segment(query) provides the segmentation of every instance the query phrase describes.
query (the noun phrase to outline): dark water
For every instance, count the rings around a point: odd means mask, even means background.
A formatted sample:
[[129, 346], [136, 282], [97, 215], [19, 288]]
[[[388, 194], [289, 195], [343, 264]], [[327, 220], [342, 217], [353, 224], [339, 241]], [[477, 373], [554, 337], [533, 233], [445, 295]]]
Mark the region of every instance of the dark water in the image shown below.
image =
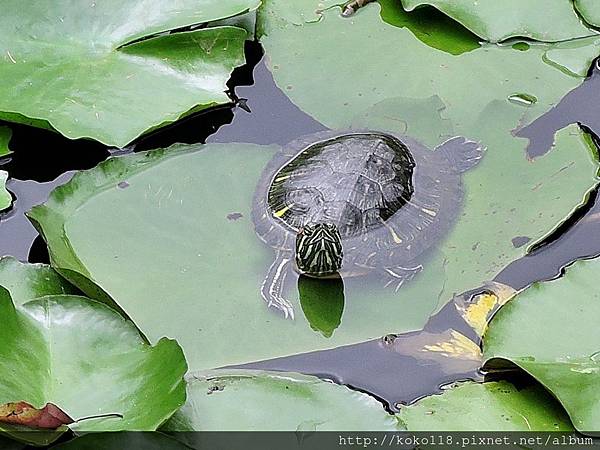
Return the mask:
[[[248, 43], [247, 48], [248, 65], [235, 71], [231, 84], [232, 104], [195, 115], [179, 123], [140, 139], [125, 151], [138, 151], [167, 146], [177, 142], [250, 142], [260, 144], [284, 144], [302, 135], [325, 130], [324, 126], [298, 109], [276, 86], [262, 58], [262, 50], [258, 44]], [[93, 167], [115, 151], [90, 141], [71, 141], [51, 132], [10, 124], [14, 131], [11, 147], [14, 151], [12, 159], [0, 161], [0, 168], [7, 170], [13, 178], [7, 186], [17, 199], [13, 209], [0, 217], [0, 255], [14, 255], [24, 261], [49, 262], [46, 247], [23, 214], [32, 206], [43, 202], [53, 188], [68, 181], [74, 171]], [[480, 375], [471, 367], [454, 367], [431, 361], [418, 360], [406, 354], [401, 354], [381, 339], [355, 345], [250, 364], [242, 367], [294, 371], [317, 375], [375, 395], [393, 409], [399, 404], [406, 403], [438, 391], [441, 385], [468, 378], [480, 379]], [[497, 276], [496, 280], [518, 289], [540, 280], [547, 280], [559, 276], [564, 267], [578, 259], [600, 255], [600, 203], [594, 194], [587, 204], [541, 246], [529, 255], [511, 264]], [[594, 69], [584, 84], [566, 96], [558, 106], [519, 134], [532, 138], [530, 155], [535, 156], [546, 152], [555, 130], [569, 123], [582, 123], [593, 132], [600, 134], [600, 70]], [[430, 320], [424, 331], [434, 333], [454, 328], [468, 336], [471, 332], [451, 305], [447, 305], [441, 312]], [[398, 341], [408, 348], [423, 334], [418, 332], [398, 336]], [[526, 245], [526, 240], [515, 239], [514, 246]]]

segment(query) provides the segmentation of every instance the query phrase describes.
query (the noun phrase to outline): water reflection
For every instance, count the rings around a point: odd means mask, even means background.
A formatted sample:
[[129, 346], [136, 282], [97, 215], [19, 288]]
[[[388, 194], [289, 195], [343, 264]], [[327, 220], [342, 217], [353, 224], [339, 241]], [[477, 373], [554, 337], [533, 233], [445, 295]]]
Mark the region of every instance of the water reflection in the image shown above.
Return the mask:
[[[17, 197], [12, 209], [0, 216], [0, 256], [11, 255], [22, 261], [27, 261], [32, 243], [39, 235], [25, 215], [32, 207], [45, 202], [53, 189], [69, 181], [75, 172], [71, 171], [64, 173], [54, 180], [46, 183], [40, 183], [33, 181], [9, 180], [6, 187]], [[34, 259], [39, 260], [39, 256]]]
[[312, 329], [320, 333], [327, 338], [331, 337], [341, 323], [344, 309], [344, 284], [342, 278], [338, 277], [329, 279], [318, 279], [301, 275], [298, 279], [298, 288], [301, 307], [304, 314]]

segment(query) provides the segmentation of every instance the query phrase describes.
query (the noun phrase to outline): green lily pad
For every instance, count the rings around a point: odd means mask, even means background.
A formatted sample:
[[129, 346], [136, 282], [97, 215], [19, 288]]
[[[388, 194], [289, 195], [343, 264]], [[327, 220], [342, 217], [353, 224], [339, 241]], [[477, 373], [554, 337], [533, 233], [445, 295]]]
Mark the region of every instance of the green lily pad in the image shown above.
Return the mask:
[[[176, 342], [164, 338], [154, 348], [146, 344], [133, 324], [105, 305], [83, 297], [64, 295], [50, 295], [33, 300], [16, 309], [7, 290], [0, 287], [0, 314], [2, 318], [0, 357], [3, 363], [0, 369], [3, 382], [0, 386], [0, 411], [24, 401], [38, 415], [50, 408], [60, 408], [61, 426], [53, 436], [46, 436], [47, 440], [55, 439], [69, 427], [76, 432], [91, 431], [154, 430], [173, 414], [185, 401], [185, 387], [183, 376], [187, 367], [181, 350]], [[26, 432], [28, 425], [44, 426], [25, 415], [11, 419], [12, 423], [1, 423], [0, 430], [20, 440], [38, 442], [37, 433]], [[108, 415], [100, 418], [79, 419], [99, 415]], [[33, 359], [22, 355], [37, 355]]]
[[0, 118], [11, 121], [26, 122], [47, 128], [51, 127], [70, 138], [93, 138], [107, 145], [122, 147], [143, 133], [176, 120], [185, 115], [229, 100], [225, 93], [227, 80], [233, 68], [244, 63], [243, 46], [247, 31], [236, 27], [222, 26], [168, 34], [162, 32], [195, 24], [213, 21], [253, 10], [260, 4], [259, 0], [238, 0], [225, 2], [217, 0], [171, 0], [157, 1], [135, 0], [125, 3], [114, 0], [98, 2], [77, 2], [58, 0], [49, 4], [31, 0], [12, 0], [4, 6], [12, 13], [0, 17], [0, 27], [3, 45], [0, 51], [0, 75], [13, 81], [0, 87]]
[[595, 26], [600, 26], [600, 5], [594, 0], [574, 0], [574, 5], [581, 15], [586, 21], [588, 23]]
[[600, 430], [600, 330], [597, 319], [600, 315], [600, 295], [597, 288], [598, 269], [600, 265], [598, 261], [581, 261], [566, 270], [566, 274], [559, 280], [535, 284], [504, 306], [492, 320], [484, 337], [484, 357], [489, 361], [485, 364], [491, 368], [511, 362], [529, 373], [554, 394], [568, 412], [576, 429], [584, 433]]
[[5, 126], [0, 126], [0, 158], [10, 155], [12, 152], [9, 147], [9, 143], [12, 136], [12, 131], [9, 127]]
[[63, 278], [49, 266], [42, 264], [33, 264], [23, 263], [10, 256], [0, 258], [0, 285], [9, 291], [13, 302], [16, 306], [20, 306], [31, 300], [50, 295], [75, 295], [81, 292]]
[[[385, 411], [382, 404], [366, 394], [350, 390], [346, 387], [323, 381], [317, 378], [293, 373], [277, 373], [241, 370], [228, 370], [211, 372], [189, 377], [186, 403], [161, 429], [166, 432], [181, 431], [298, 431], [302, 432], [321, 431], [393, 431], [401, 429], [396, 418]], [[290, 436], [295, 441], [297, 437]]]
[[518, 388], [506, 381], [479, 384], [470, 382], [460, 384], [440, 394], [427, 397], [412, 405], [403, 407], [397, 415], [408, 431], [497, 431], [501, 432], [514, 431], [524, 432], [529, 431], [573, 431], [568, 417], [562, 407], [539, 385]]
[[[48, 243], [52, 265], [60, 273], [89, 295], [111, 303], [113, 299], [153, 343], [165, 335], [175, 339], [183, 346], [190, 369], [197, 370], [225, 366], [356, 343], [394, 332], [422, 328], [437, 303], [444, 270], [442, 260], [432, 261], [424, 272], [396, 294], [392, 288], [386, 289], [379, 278], [360, 277], [344, 281], [343, 299], [339, 299], [340, 287], [334, 284], [335, 304], [315, 304], [307, 286], [300, 285], [303, 301], [301, 305], [297, 284], [289, 278], [285, 295], [295, 306], [296, 320], [287, 320], [267, 307], [260, 295], [260, 287], [275, 255], [256, 235], [251, 217], [253, 194], [262, 171], [277, 149], [246, 144], [211, 144], [203, 146], [184, 146], [110, 159], [94, 169], [76, 175], [71, 182], [55, 190], [46, 204], [31, 211], [29, 215]], [[327, 316], [316, 317], [318, 308], [327, 310]]]
[[570, 1], [556, 1], [549, 3], [545, 0], [507, 0], [500, 2], [493, 0], [480, 0], [475, 2], [471, 0], [401, 0], [407, 10], [411, 11], [418, 7], [426, 5], [432, 6], [443, 12], [485, 40], [492, 42], [497, 42], [505, 40], [511, 37], [524, 37], [545, 42], [554, 42], [588, 36], [597, 32], [586, 27], [579, 18]]
[[8, 178], [8, 172], [0, 170], [0, 211], [8, 209], [12, 204], [13, 199], [10, 193], [6, 188], [6, 182]]

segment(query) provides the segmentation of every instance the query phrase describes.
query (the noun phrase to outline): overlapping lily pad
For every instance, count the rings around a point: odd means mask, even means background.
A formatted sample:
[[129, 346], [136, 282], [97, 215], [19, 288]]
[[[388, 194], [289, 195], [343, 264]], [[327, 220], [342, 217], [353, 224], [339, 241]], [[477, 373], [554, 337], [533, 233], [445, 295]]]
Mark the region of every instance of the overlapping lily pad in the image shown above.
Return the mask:
[[593, 432], [600, 429], [600, 330], [598, 323], [600, 312], [600, 296], [597, 286], [598, 272], [600, 265], [599, 261], [581, 261], [566, 270], [566, 275], [555, 281], [535, 284], [503, 307], [492, 321], [484, 338], [484, 355], [488, 360], [487, 364], [490, 368], [506, 365], [506, 359], [527, 371], [555, 395], [568, 412], [575, 427], [582, 432]]
[[437, 8], [485, 40], [492, 42], [499, 42], [511, 37], [525, 37], [546, 42], [553, 42], [588, 36], [597, 32], [588, 28], [579, 18], [570, 1], [555, 1], [550, 3], [545, 0], [512, 0], [499, 2], [495, 0], [481, 0], [477, 1], [467, 0], [401, 0], [405, 8], [410, 11], [426, 5]]
[[11, 0], [4, 5], [7, 12], [0, 19], [0, 32], [2, 43], [0, 50], [0, 75], [11, 82], [0, 86], [0, 118], [55, 129], [69, 138], [88, 137], [113, 146], [123, 146], [150, 129], [172, 122], [184, 115], [228, 100], [225, 84], [233, 68], [243, 64], [243, 46], [247, 31], [236, 27], [213, 27], [172, 34], [162, 32], [195, 24], [214, 21], [253, 10], [260, 4], [259, 0], [238, 0], [225, 2], [218, 0], [174, 0], [157, 1], [135, 0], [124, 3], [116, 0], [81, 2], [62, 0], [45, 3], [34, 0]]
[[2, 257], [0, 260], [0, 285], [8, 290], [11, 296], [13, 303], [18, 307], [34, 299], [51, 295], [76, 295], [81, 293], [57, 273], [49, 266], [42, 264], [33, 264], [23, 263], [12, 257]]
[[[401, 429], [396, 418], [385, 411], [382, 404], [366, 394], [350, 390], [346, 387], [323, 381], [317, 378], [293, 373], [276, 373], [240, 370], [213, 371], [188, 378], [188, 394], [186, 403], [167, 423], [161, 430], [166, 431], [296, 431], [300, 432], [323, 431], [393, 431]], [[297, 437], [291, 436], [295, 442]]]
[[401, 423], [410, 431], [503, 431], [573, 431], [568, 417], [560, 405], [539, 385], [524, 387], [518, 387], [506, 381], [479, 384], [470, 382], [459, 384], [441, 394], [427, 397], [410, 406], [403, 407], [397, 415]]
[[0, 212], [7, 209], [11, 206], [12, 202], [12, 197], [10, 193], [6, 188], [6, 182], [8, 178], [8, 172], [0, 170]]
[[[0, 356], [2, 360], [0, 394], [0, 430], [18, 439], [42, 443], [53, 440], [69, 427], [75, 431], [154, 430], [173, 414], [185, 400], [185, 388], [183, 376], [187, 368], [181, 349], [174, 341], [163, 339], [154, 348], [144, 342], [134, 325], [103, 304], [87, 298], [71, 295], [46, 295], [15, 307], [8, 290], [0, 287], [0, 306], [2, 319]], [[17, 299], [27, 291], [33, 294], [54, 293], [59, 289], [55, 275], [42, 265], [25, 268], [10, 260], [2, 260], [2, 282], [11, 285], [12, 272], [29, 273], [20, 283], [31, 285], [26, 287], [9, 287]], [[56, 432], [32, 433], [30, 427], [54, 428], [62, 425]], [[79, 421], [89, 416], [104, 416]]]

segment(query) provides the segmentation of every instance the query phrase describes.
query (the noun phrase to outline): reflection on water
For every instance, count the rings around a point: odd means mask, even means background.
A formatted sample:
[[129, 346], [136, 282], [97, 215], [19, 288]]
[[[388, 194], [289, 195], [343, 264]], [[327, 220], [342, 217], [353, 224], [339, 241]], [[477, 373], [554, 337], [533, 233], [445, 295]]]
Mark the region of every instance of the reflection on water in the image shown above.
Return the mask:
[[[46, 183], [40, 183], [33, 181], [9, 180], [6, 187], [17, 197], [12, 209], [0, 215], [0, 256], [11, 255], [22, 261], [27, 261], [32, 244], [38, 234], [25, 215], [32, 207], [46, 201], [50, 192], [55, 188], [69, 181], [75, 172], [70, 171], [64, 173], [54, 180]], [[37, 262], [41, 259], [36, 256], [33, 262]]]
[[319, 279], [301, 275], [298, 279], [298, 284], [299, 298], [302, 310], [312, 329], [321, 333], [324, 337], [328, 338], [332, 336], [336, 328], [341, 324], [344, 307], [344, 284], [342, 278], [338, 277], [329, 279]]

